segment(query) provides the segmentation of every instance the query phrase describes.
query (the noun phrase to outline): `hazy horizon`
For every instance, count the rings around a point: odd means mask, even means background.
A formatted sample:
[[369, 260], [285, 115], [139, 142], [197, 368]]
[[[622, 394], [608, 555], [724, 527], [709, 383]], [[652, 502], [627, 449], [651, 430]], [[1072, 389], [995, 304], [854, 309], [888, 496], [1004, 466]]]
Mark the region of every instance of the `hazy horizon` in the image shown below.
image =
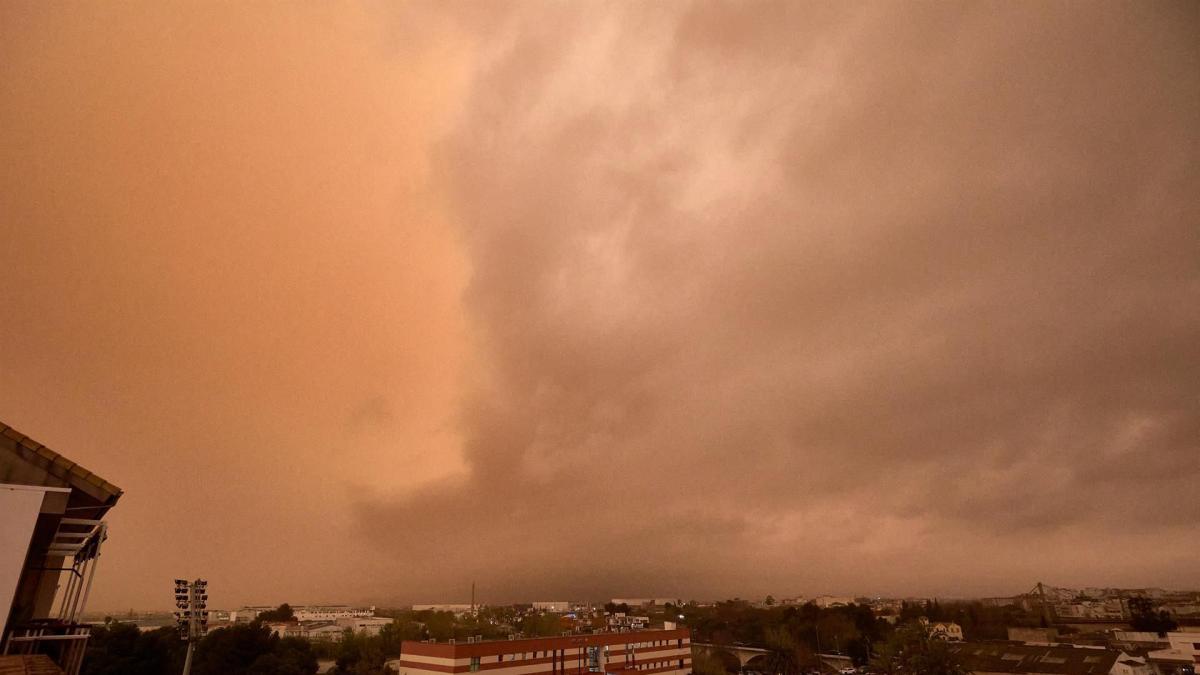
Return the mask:
[[1200, 3], [466, 2], [259, 3], [151, 2], [52, 4], [17, 0], [0, 3], [0, 374], [0, 419], [121, 487], [89, 606], [169, 607], [174, 577], [207, 577], [214, 608], [257, 603], [460, 598], [473, 580], [489, 599], [646, 596], [751, 597], [796, 592], [979, 596], [1020, 593], [1038, 582], [1120, 587], [1200, 588], [1200, 234]]
[[[685, 603], [695, 602], [705, 604], [737, 600], [755, 603], [763, 601], [770, 594], [777, 602], [798, 597], [804, 598], [806, 602], [822, 596], [903, 600], [971, 601], [999, 597], [1011, 597], [1029, 592], [1031, 587], [1020, 591], [990, 595], [914, 594], [885, 595], [848, 592], [842, 593], [767, 593], [762, 595], [750, 596], [743, 594], [724, 597], [693, 597], [686, 594], [678, 598]], [[402, 609], [415, 605], [466, 605], [472, 602], [469, 594], [463, 597], [454, 596], [447, 599], [418, 599], [406, 601], [360, 598], [354, 601], [331, 599], [323, 601], [299, 601], [282, 598], [225, 605], [211, 605], [210, 610], [235, 610], [241, 607], [275, 607], [286, 603], [293, 607], [308, 606], [374, 606], [381, 609]], [[608, 597], [542, 597], [499, 600], [495, 599], [477, 598], [475, 605], [505, 606], [509, 605], [564, 601], [603, 604], [615, 598], [660, 598], [679, 597], [671, 594], [619, 595]], [[132, 610], [136, 612], [172, 612], [176, 608], [169, 602], [153, 607], [120, 607], [88, 608], [88, 614], [115, 614]], [[1195, 592], [1198, 588], [1161, 588], [1168, 592]], [[1085, 588], [1100, 588], [1087, 583], [1063, 587], [1079, 590]], [[1129, 590], [1157, 588], [1152, 586], [1123, 587]]]

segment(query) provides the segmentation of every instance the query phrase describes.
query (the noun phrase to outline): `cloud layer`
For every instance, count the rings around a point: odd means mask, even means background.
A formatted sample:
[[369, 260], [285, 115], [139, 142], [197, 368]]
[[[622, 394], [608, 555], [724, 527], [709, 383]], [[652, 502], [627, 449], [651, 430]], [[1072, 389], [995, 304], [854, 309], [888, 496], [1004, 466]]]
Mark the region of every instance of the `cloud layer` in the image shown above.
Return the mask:
[[756, 3], [514, 5], [500, 11], [466, 8], [456, 18], [479, 41], [479, 61], [461, 118], [438, 154], [473, 272], [465, 301], [483, 366], [462, 416], [465, 472], [402, 497], [366, 500], [357, 513], [363, 529], [397, 528], [383, 547], [430, 597], [478, 577], [509, 599], [533, 594], [750, 592], [762, 589], [987, 592], [1038, 580], [1194, 584], [1200, 507], [1187, 496], [1200, 476], [1200, 221], [1197, 152], [1200, 87], [1196, 8], [1182, 5], [848, 5]]
[[1200, 5], [1189, 3], [504, 2], [304, 5], [129, 2], [71, 7], [11, 0], [0, 11], [0, 418], [124, 488], [91, 602], [94, 609], [167, 608], [174, 577], [208, 577], [214, 605], [465, 600], [474, 579], [484, 601], [651, 594], [696, 597], [834, 592], [994, 594], [1046, 583], [1197, 586], [1200, 458], [1200, 42]]

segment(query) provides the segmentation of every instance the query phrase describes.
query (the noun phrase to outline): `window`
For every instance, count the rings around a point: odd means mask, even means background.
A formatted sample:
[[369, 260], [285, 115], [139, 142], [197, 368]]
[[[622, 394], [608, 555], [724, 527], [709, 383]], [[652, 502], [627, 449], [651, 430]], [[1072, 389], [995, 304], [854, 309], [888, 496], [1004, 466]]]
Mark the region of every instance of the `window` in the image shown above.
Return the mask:
[[480, 656], [472, 656], [470, 659], [470, 666], [469, 668], [470, 672], [478, 672], [480, 668]]

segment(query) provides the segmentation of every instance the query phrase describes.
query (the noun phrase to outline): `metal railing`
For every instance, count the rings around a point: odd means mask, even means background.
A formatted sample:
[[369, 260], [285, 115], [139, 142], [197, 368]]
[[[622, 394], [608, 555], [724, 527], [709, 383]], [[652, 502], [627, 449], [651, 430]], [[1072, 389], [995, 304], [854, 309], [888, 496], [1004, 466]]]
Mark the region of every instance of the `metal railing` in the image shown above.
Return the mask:
[[78, 675], [86, 649], [91, 627], [86, 624], [67, 623], [54, 619], [34, 621], [19, 625], [10, 630], [5, 646], [4, 655], [14, 655], [46, 654], [68, 675]]

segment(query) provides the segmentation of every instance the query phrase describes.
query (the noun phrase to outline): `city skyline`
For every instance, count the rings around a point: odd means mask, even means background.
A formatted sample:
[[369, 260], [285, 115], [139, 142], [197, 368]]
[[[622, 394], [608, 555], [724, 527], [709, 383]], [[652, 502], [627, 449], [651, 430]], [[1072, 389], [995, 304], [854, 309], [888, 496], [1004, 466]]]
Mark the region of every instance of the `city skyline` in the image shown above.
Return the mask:
[[1200, 3], [984, 4], [660, 3], [54, 4], [0, 3], [0, 270], [1, 420], [122, 487], [89, 606], [104, 609], [166, 607], [173, 578], [207, 578], [214, 608], [290, 599], [298, 602], [449, 599], [474, 580], [492, 599], [665, 595], [720, 598], [782, 591], [973, 597], [1020, 593], [1038, 581], [1086, 586], [1198, 588], [1200, 508], [1200, 204]]

